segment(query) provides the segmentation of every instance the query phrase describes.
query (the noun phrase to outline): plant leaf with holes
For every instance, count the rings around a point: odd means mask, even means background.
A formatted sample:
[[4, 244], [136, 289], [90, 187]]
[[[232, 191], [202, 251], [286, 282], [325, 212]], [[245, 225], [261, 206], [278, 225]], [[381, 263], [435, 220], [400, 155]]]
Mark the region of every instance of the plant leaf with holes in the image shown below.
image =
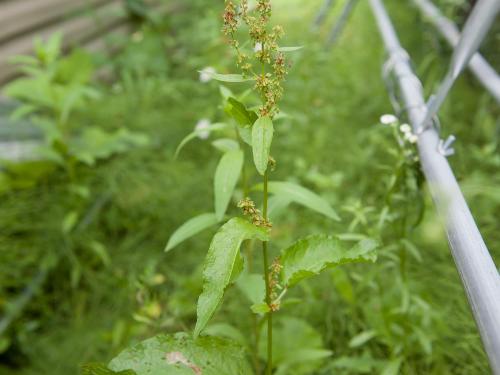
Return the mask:
[[110, 362], [109, 368], [115, 371], [132, 370], [138, 375], [248, 375], [252, 373], [245, 356], [244, 349], [233, 342], [221, 338], [206, 336], [194, 340], [184, 333], [179, 333], [174, 335], [160, 335], [146, 340], [130, 348], [125, 350]]

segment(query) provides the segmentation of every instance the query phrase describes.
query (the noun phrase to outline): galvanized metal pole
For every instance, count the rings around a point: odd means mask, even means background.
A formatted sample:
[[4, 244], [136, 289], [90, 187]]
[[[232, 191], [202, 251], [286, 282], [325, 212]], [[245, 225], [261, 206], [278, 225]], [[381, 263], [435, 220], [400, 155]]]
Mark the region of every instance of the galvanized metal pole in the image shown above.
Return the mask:
[[327, 41], [327, 47], [331, 47], [336, 41], [340, 35], [348, 19], [352, 12], [352, 11], [358, 0], [347, 0], [347, 1], [343, 8], [339, 17], [335, 22], [330, 33], [329, 37]]
[[334, 4], [334, 0], [325, 0], [316, 17], [312, 25], [311, 24], [311, 28], [313, 31], [319, 29], [319, 28], [322, 24], [327, 16], [328, 12], [333, 5]]
[[[418, 147], [422, 168], [428, 183], [432, 197], [440, 215], [444, 220], [451, 251], [461, 278], [488, 357], [494, 374], [500, 375], [500, 276], [491, 257], [457, 183], [456, 179], [445, 157], [438, 151], [439, 137], [436, 129], [432, 128], [418, 136]], [[411, 69], [408, 56], [402, 48], [386, 11], [381, 0], [369, 0], [394, 71], [414, 132], [425, 117], [427, 110], [424, 100], [421, 83]]]
[[[454, 23], [445, 17], [435, 5], [430, 0], [413, 0], [413, 1], [427, 18], [431, 21], [448, 42], [451, 46], [455, 47], [458, 43], [460, 38], [460, 33]], [[477, 52], [471, 59], [468, 66], [469, 68], [481, 83], [500, 104], [500, 77], [487, 61]]]
[[494, 21], [500, 9], [500, 0], [479, 0], [474, 7], [472, 12], [466, 22], [459, 40], [454, 50], [448, 70], [438, 90], [429, 102], [427, 114], [422, 121], [418, 130], [419, 133], [429, 127], [433, 119], [437, 114], [455, 81], [459, 76], [468, 64], [471, 58], [477, 51], [480, 45]]

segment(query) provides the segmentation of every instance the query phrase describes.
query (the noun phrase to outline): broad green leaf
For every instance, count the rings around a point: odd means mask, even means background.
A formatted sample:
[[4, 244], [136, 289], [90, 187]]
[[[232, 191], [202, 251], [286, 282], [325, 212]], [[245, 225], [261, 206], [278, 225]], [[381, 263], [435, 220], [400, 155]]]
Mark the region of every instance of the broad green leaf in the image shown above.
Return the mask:
[[269, 192], [284, 198], [287, 198], [291, 201], [297, 203], [326, 216], [334, 220], [340, 220], [340, 219], [336, 212], [326, 200], [315, 193], [299, 185], [289, 182], [269, 182], [268, 189]]
[[283, 251], [281, 257], [282, 268], [281, 277], [284, 284], [290, 287], [304, 279], [318, 274], [325, 269], [342, 264], [366, 261], [374, 262], [376, 258], [375, 250], [379, 244], [375, 241], [370, 239], [361, 241], [352, 248], [348, 248], [336, 237], [324, 235], [312, 235], [298, 241], [288, 248]]
[[[210, 75], [212, 79], [223, 82], [234, 83], [246, 82], [255, 80], [255, 77], [244, 77], [243, 75], [239, 74], [221, 74], [209, 72], [206, 72], [205, 70], [204, 74], [206, 74]], [[200, 70], [199, 73], [203, 73]]]
[[239, 145], [238, 142], [234, 141], [233, 139], [227, 138], [222, 138], [215, 140], [211, 143], [215, 148], [225, 153], [226, 152], [239, 149]]
[[98, 363], [90, 363], [82, 366], [82, 368], [81, 375], [137, 375], [135, 374], [137, 373], [132, 370], [127, 370], [116, 372], [114, 371], [109, 369], [106, 365]]
[[213, 213], [205, 213], [192, 218], [179, 227], [171, 236], [166, 246], [165, 251], [168, 252], [176, 246], [187, 239], [212, 226], [218, 222], [216, 215]]
[[213, 123], [215, 124], [210, 124], [207, 128], [203, 129], [196, 130], [191, 133], [184, 138], [180, 143], [175, 152], [174, 157], [175, 158], [177, 158], [180, 152], [186, 145], [188, 143], [197, 137], [207, 132], [223, 130], [227, 128], [228, 126], [227, 124], [223, 123]]
[[239, 125], [244, 126], [248, 126], [253, 124], [257, 120], [258, 116], [254, 111], [248, 111], [244, 104], [232, 97], [228, 97], [227, 104], [225, 108], [226, 113], [235, 119]]
[[292, 52], [300, 50], [305, 47], [301, 46], [291, 46], [289, 47], [279, 47], [278, 50], [280, 52]]
[[222, 220], [226, 211], [241, 173], [244, 160], [244, 154], [242, 150], [232, 150], [223, 155], [216, 169], [214, 180], [215, 204], [215, 210], [217, 219]]
[[274, 131], [272, 120], [266, 116], [265, 117], [261, 117], [256, 120], [252, 128], [252, 145], [254, 162], [259, 174], [264, 175], [268, 166], [270, 150]]
[[198, 374], [209, 375], [250, 375], [252, 372], [245, 356], [244, 350], [234, 342], [215, 337], [205, 336], [194, 340], [184, 333], [172, 335], [160, 335], [142, 342], [124, 351], [111, 361], [109, 368], [115, 371], [132, 370], [138, 375], [194, 375]]
[[253, 239], [264, 241], [268, 241], [268, 232], [265, 228], [260, 228], [241, 218], [233, 218], [223, 225], [213, 238], [211, 243], [204, 263], [203, 278], [203, 290], [198, 300], [197, 311], [197, 321], [193, 336], [197, 337], [207, 324], [215, 312], [222, 300], [225, 290], [229, 286], [232, 277], [234, 279], [233, 269], [237, 263], [240, 256], [239, 250], [241, 245], [244, 240]]
[[361, 332], [361, 333], [353, 337], [349, 342], [349, 347], [354, 348], [361, 346], [376, 336], [376, 332], [373, 330], [369, 330], [367, 331]]

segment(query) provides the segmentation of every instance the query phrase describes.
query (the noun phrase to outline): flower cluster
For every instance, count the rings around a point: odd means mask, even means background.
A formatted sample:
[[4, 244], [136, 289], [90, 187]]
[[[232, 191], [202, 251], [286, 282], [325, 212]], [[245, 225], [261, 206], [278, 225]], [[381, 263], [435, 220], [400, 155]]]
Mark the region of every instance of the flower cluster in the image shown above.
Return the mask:
[[244, 198], [238, 203], [238, 207], [242, 209], [245, 216], [249, 216], [251, 219], [253, 224], [259, 227], [268, 228], [272, 228], [272, 223], [263, 217], [260, 211], [255, 207], [255, 203], [249, 198]]
[[[240, 0], [238, 8], [232, 0], [227, 0], [223, 17], [224, 22], [223, 31], [225, 35], [229, 37], [229, 43], [235, 49], [237, 56], [237, 64], [244, 76], [254, 76], [256, 82], [255, 88], [259, 93], [263, 103], [259, 111], [261, 116], [268, 116], [272, 117], [279, 112], [278, 103], [283, 95], [282, 83], [286, 77], [288, 66], [284, 54], [280, 52], [278, 42], [285, 35], [282, 26], [274, 26], [270, 31], [268, 26], [272, 11], [270, 0], [259, 0], [254, 9], [250, 10], [247, 0]], [[247, 27], [252, 47], [250, 52], [243, 51], [236, 36], [236, 32], [243, 24]], [[260, 69], [255, 66], [260, 64]]]
[[[269, 308], [274, 312], [280, 310], [281, 300], [286, 292], [286, 289], [283, 289], [279, 283], [279, 276], [281, 271], [283, 267], [280, 262], [280, 257], [274, 259], [270, 267], [269, 278], [268, 283], [269, 281], [269, 288], [271, 291], [270, 296], [271, 302]], [[278, 296], [278, 292], [282, 292], [279, 294]]]

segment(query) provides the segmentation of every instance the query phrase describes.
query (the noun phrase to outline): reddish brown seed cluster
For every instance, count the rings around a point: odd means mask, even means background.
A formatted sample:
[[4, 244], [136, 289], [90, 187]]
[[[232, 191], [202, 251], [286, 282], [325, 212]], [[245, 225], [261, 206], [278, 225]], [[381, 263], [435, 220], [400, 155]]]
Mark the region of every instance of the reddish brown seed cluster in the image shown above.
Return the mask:
[[[285, 79], [288, 66], [284, 54], [280, 52], [278, 42], [285, 35], [282, 26], [274, 26], [270, 31], [269, 23], [272, 12], [270, 0], [259, 0], [253, 10], [249, 9], [248, 0], [240, 0], [238, 7], [233, 0], [226, 0], [226, 5], [223, 17], [224, 21], [224, 34], [229, 37], [229, 42], [236, 52], [237, 56], [237, 66], [245, 76], [255, 76], [255, 88], [259, 93], [263, 103], [259, 110], [259, 115], [273, 117], [279, 112], [278, 103], [283, 95], [282, 83]], [[236, 37], [236, 32], [241, 25], [247, 26], [252, 48], [251, 53], [244, 51]]]
[[282, 288], [279, 284], [279, 279], [280, 273], [283, 267], [280, 262], [280, 257], [274, 259], [270, 267], [269, 272], [269, 289], [271, 290], [270, 297], [271, 301], [269, 308], [274, 312], [280, 310], [280, 302], [279, 293]]
[[247, 216], [251, 218], [253, 224], [259, 227], [266, 228], [271, 228], [273, 224], [263, 217], [260, 211], [255, 207], [255, 203], [249, 198], [244, 198], [238, 203], [238, 207], [242, 209], [245, 216]]

